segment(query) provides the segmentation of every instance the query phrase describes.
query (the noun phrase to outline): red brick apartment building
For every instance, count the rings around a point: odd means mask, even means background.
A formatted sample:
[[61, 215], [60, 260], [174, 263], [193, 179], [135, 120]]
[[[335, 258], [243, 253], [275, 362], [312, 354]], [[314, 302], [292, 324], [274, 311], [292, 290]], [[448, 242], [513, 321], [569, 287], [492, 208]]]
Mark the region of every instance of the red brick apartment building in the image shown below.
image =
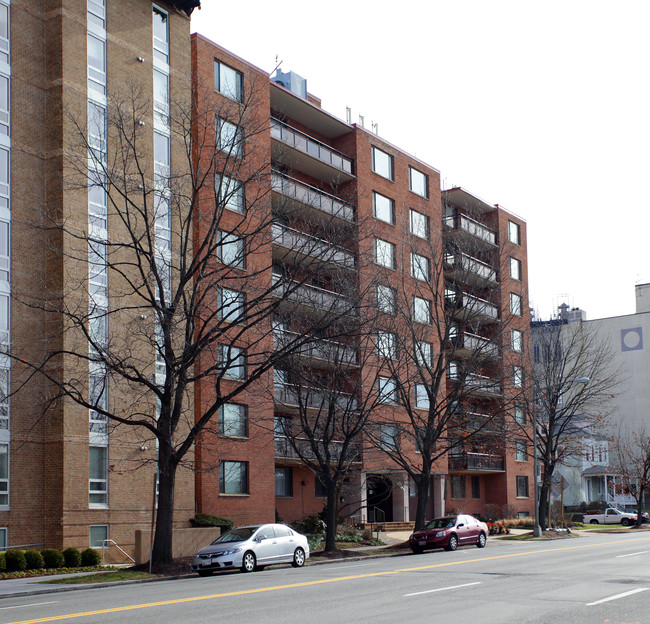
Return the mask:
[[[377, 301], [392, 293], [409, 307], [425, 306], [428, 314], [445, 322], [421, 321], [416, 330], [435, 355], [452, 340], [459, 360], [450, 362], [446, 385], [459, 384], [458, 372], [474, 359], [473, 373], [461, 376], [467, 390], [464, 409], [475, 419], [498, 413], [499, 430], [457, 446], [433, 465], [427, 518], [451, 508], [483, 514], [486, 505], [511, 505], [520, 516], [532, 514], [532, 464], [524, 440], [513, 441], [505, 421], [523, 408], [514, 401], [527, 372], [528, 314], [525, 222], [500, 207], [487, 204], [459, 187], [441, 192], [439, 172], [359, 125], [344, 122], [322, 109], [318, 98], [307, 92], [305, 80], [290, 72], [269, 79], [266, 73], [197, 34], [192, 36], [193, 78], [199, 110], [215, 109], [217, 128], [229, 123], [231, 136], [252, 134], [254, 148], [245, 144], [237, 154], [247, 202], [249, 193], [257, 197], [248, 213], [241, 203], [234, 205], [233, 228], [240, 228], [263, 213], [269, 216], [269, 244], [259, 246], [245, 270], [255, 272], [271, 266], [274, 281], [288, 272], [304, 277], [301, 302], [268, 322], [277, 346], [281, 337], [309, 331], [309, 316], [329, 302], [356, 296]], [[253, 384], [233, 408], [246, 423], [235, 435], [209, 434], [197, 448], [197, 506], [200, 511], [234, 518], [236, 522], [271, 521], [277, 514], [288, 522], [321, 511], [324, 501], [323, 486], [287, 441], [287, 430], [299, 427], [299, 391], [289, 371], [276, 367], [273, 375]], [[414, 487], [399, 463], [368, 442], [377, 427], [404, 431], [409, 421], [397, 400], [374, 406], [355, 469], [350, 472], [341, 493], [342, 510], [361, 522], [375, 517], [395, 521], [413, 521], [417, 501]], [[327, 349], [350, 350], [339, 364], [352, 370], [348, 380], [359, 374], [361, 394], [388, 391], [395, 378], [373, 346], [338, 342], [324, 334], [322, 343], [300, 357], [316, 378], [326, 378], [332, 365]], [[378, 314], [376, 331], [402, 339], [390, 314]], [[253, 170], [262, 174], [252, 180], [243, 163], [261, 156], [269, 161], [253, 163]], [[327, 263], [316, 259], [328, 245], [333, 250]], [[445, 312], [453, 298], [457, 302], [456, 319]], [[214, 210], [214, 201], [207, 196], [202, 211]], [[232, 469], [237, 476], [227, 484], [223, 474]], [[195, 408], [199, 416], [203, 403], [197, 394]], [[472, 309], [472, 327], [462, 321]], [[342, 235], [351, 224], [354, 236]], [[244, 131], [250, 119], [255, 132]], [[417, 460], [415, 445], [409, 453]]]
[[[118, 147], [107, 122], [109, 97], [136, 85], [152, 103], [140, 123], [151, 158], [146, 177], [182, 167], [184, 146], [162, 121], [171, 104], [185, 100], [189, 111], [194, 80], [194, 110], [214, 117], [214, 123], [194, 130], [217, 134], [219, 144], [236, 145], [239, 127], [247, 128], [246, 141], [222, 187], [231, 194], [221, 222], [225, 249], [229, 232], [258, 228], [262, 243], [246, 251], [246, 262], [220, 278], [248, 299], [257, 296], [248, 277], [256, 273], [261, 289], [283, 281], [287, 272], [302, 279], [301, 285], [244, 339], [240, 349], [273, 355], [286, 339], [308, 331], [320, 308], [345, 309], [345, 302], [361, 296], [379, 309], [376, 331], [393, 331], [388, 301], [394, 292], [419, 314], [442, 315], [451, 299], [478, 313], [474, 327], [459, 334], [420, 318], [418, 329], [434, 354], [462, 343], [445, 383], [452, 387], [475, 350], [487, 350], [480, 372], [463, 378], [471, 391], [466, 408], [474, 417], [519, 409], [513, 400], [527, 371], [528, 324], [526, 223], [458, 188], [441, 192], [439, 172], [357, 124], [349, 124], [324, 111], [301, 78], [289, 72], [274, 78], [189, 30], [189, 14], [199, 3], [192, 0], [0, 0], [0, 337], [16, 357], [0, 359], [0, 546], [101, 547], [108, 538], [132, 553], [137, 529], [147, 531], [151, 521], [156, 442], [128, 427], [114, 426], [94, 411], [58, 396], [54, 384], [31, 372], [20, 361], [39, 362], [51, 351], [78, 352], [80, 337], [54, 309], [86, 310], [91, 338], [101, 347], [133, 340], [157, 380], [158, 362], [131, 331], [131, 320], [111, 314], [125, 294], [123, 281], [107, 270], [107, 248], [122, 226], [108, 209], [106, 196], [79, 181], [79, 163], [113, 158]], [[279, 365], [263, 374], [221, 412], [196, 445], [195, 472], [180, 468], [176, 484], [176, 526], [185, 528], [196, 511], [231, 517], [238, 523], [273, 520], [277, 514], [289, 522], [323, 509], [323, 487], [286, 442], [285, 432], [297, 419], [295, 380]], [[532, 513], [532, 464], [525, 449], [492, 432], [489, 443], [457, 446], [433, 465], [428, 517], [452, 507], [481, 514], [487, 504], [514, 506], [519, 514]], [[403, 468], [368, 443], [376, 427], [409, 426], [401, 403], [388, 401], [373, 409], [354, 467], [345, 482], [344, 510], [360, 521], [380, 511], [385, 520], [413, 520], [417, 499]], [[391, 374], [374, 348], [326, 336], [297, 357], [320, 379], [332, 373], [331, 349], [344, 354], [337, 364], [365, 395], [390, 392]], [[62, 354], [47, 367], [52, 380], [87, 380], [89, 394], [105, 371]], [[132, 405], [129, 390], [109, 382], [96, 397], [97, 404]], [[194, 411], [198, 418], [215, 388], [206, 382], [195, 388]], [[156, 234], [174, 254], [174, 236], [162, 224]], [[204, 188], [201, 203], [203, 215], [214, 209], [214, 196]], [[223, 157], [196, 150], [196, 162]], [[226, 389], [240, 383], [236, 375], [223, 381]], [[87, 130], [88, 144], [79, 143], [80, 130]], [[194, 229], [200, 239], [203, 223], [199, 218]]]

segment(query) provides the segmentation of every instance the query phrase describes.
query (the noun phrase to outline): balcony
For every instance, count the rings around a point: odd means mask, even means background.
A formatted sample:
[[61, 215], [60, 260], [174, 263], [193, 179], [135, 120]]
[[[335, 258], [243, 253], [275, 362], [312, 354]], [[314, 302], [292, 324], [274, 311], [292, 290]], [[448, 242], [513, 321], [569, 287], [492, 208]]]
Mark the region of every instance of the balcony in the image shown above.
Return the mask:
[[469, 332], [465, 332], [452, 338], [453, 343], [461, 356], [465, 351], [469, 354], [474, 354], [480, 357], [494, 357], [498, 356], [499, 350], [498, 345], [486, 338]]
[[[302, 357], [321, 361], [332, 366], [357, 366], [359, 362], [358, 353], [356, 349], [334, 341], [324, 340], [319, 339], [302, 345], [296, 353]], [[273, 333], [274, 349], [279, 349], [295, 340], [300, 338], [302, 334], [284, 330], [279, 331], [275, 330]]]
[[445, 254], [445, 262], [451, 269], [450, 273], [459, 281], [468, 283], [487, 284], [493, 285], [497, 283], [497, 272], [492, 266], [467, 254], [461, 252], [451, 253], [449, 252]]
[[483, 224], [465, 215], [457, 213], [457, 214], [444, 218], [446, 226], [458, 234], [458, 238], [462, 240], [474, 241], [478, 241], [492, 246], [496, 246], [496, 232]]
[[506, 467], [503, 456], [478, 453], [464, 453], [457, 455], [450, 455], [449, 460], [449, 471], [469, 472], [477, 474], [487, 474], [495, 472], [504, 472]]
[[271, 117], [271, 137], [274, 141], [273, 154], [275, 159], [290, 167], [301, 171], [324, 182], [346, 182], [355, 179], [352, 170], [352, 160], [342, 153], [277, 119]]
[[274, 385], [274, 399], [275, 403], [289, 407], [296, 408], [303, 408], [319, 410], [327, 409], [330, 400], [333, 399], [335, 404], [342, 410], [351, 411], [356, 410], [358, 406], [357, 399], [351, 394], [337, 391], [333, 391], [331, 395], [323, 393], [321, 389], [307, 386], [299, 387], [292, 384], [275, 382]]
[[[327, 241], [299, 231], [281, 224], [274, 223], [272, 227], [272, 243], [289, 251], [296, 261], [303, 266], [308, 265], [310, 260], [319, 264], [329, 264], [339, 268], [354, 269], [356, 265], [355, 254], [341, 247], [332, 244]], [[286, 251], [280, 260], [287, 261]]]
[[[294, 440], [295, 446], [285, 437], [279, 436], [274, 439], [275, 455], [276, 458], [295, 460], [300, 460], [305, 459], [312, 460], [316, 460], [316, 454], [310, 441], [306, 438], [297, 438]], [[332, 462], [336, 462], [340, 460], [343, 447], [343, 442], [336, 441], [330, 443], [329, 448], [330, 458]], [[357, 462], [361, 461], [360, 450], [358, 447], [348, 447], [348, 461]], [[317, 445], [321, 446], [323, 443], [319, 440]], [[325, 450], [323, 446], [321, 453], [324, 455]]]
[[493, 378], [487, 376], [471, 373], [466, 375], [464, 381], [465, 387], [473, 391], [490, 395], [501, 395], [501, 387], [499, 383], [495, 382]]
[[327, 312], [357, 316], [358, 312], [352, 301], [346, 297], [338, 293], [313, 286], [285, 280], [282, 275], [273, 273], [272, 279], [274, 286], [278, 286], [276, 291], [281, 296], [286, 296], [289, 300], [294, 302], [322, 312]]
[[289, 176], [273, 172], [271, 179], [272, 190], [287, 199], [300, 205], [353, 223], [355, 219], [355, 211], [353, 206], [317, 188], [299, 181]]

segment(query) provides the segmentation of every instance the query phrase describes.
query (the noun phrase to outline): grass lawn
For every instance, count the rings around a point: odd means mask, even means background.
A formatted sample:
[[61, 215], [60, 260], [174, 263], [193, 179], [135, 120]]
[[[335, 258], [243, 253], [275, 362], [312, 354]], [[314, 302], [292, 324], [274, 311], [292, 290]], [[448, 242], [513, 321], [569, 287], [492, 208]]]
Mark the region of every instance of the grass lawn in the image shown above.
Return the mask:
[[145, 572], [125, 570], [111, 570], [113, 571], [102, 572], [80, 576], [71, 576], [64, 578], [58, 578], [54, 580], [42, 581], [39, 583], [48, 584], [82, 584], [106, 582], [124, 581], [157, 578], [158, 576], [153, 574], [149, 574]]

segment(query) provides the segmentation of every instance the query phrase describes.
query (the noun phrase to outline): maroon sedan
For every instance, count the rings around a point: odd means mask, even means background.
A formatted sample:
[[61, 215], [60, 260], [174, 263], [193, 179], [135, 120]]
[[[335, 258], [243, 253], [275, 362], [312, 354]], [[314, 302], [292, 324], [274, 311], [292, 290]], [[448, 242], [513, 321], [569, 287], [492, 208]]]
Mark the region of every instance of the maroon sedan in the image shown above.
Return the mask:
[[486, 524], [472, 516], [465, 514], [436, 518], [428, 523], [425, 528], [415, 532], [409, 537], [409, 545], [413, 553], [420, 553], [429, 548], [444, 548], [451, 551], [456, 550], [458, 546], [469, 544], [475, 544], [480, 548], [485, 547], [489, 530]]

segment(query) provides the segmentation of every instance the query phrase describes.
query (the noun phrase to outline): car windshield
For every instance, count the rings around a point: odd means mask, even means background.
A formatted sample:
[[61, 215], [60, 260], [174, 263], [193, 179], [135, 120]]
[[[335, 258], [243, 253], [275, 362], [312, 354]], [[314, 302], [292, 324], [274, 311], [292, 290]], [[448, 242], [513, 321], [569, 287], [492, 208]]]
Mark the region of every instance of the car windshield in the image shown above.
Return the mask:
[[436, 529], [451, 528], [455, 526], [456, 520], [455, 516], [448, 518], [441, 518], [435, 519], [428, 523], [426, 527], [428, 529]]
[[258, 527], [241, 527], [234, 529], [232, 529], [221, 535], [217, 539], [212, 542], [212, 544], [235, 542], [243, 541], [249, 539]]

